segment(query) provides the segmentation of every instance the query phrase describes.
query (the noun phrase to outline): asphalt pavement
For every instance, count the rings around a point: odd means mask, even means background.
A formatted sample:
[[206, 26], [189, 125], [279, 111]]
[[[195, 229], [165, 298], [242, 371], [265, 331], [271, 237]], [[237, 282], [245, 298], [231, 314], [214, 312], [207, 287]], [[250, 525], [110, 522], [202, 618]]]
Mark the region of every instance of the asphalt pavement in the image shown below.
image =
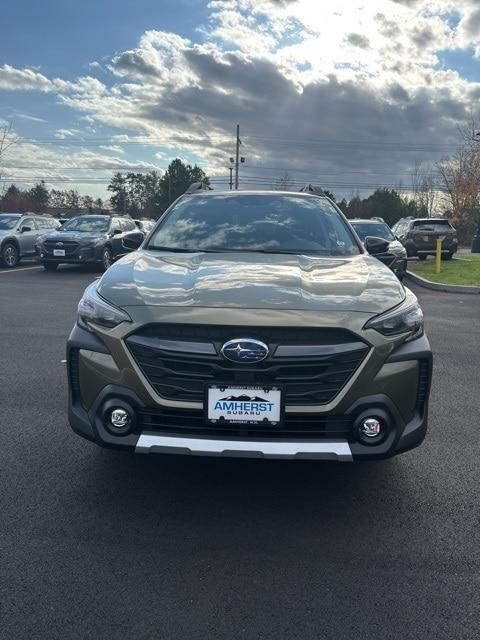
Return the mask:
[[215, 459], [162, 456], [146, 456], [103, 450], [73, 434], [67, 424], [64, 348], [82, 290], [96, 275], [94, 271], [68, 267], [51, 274], [31, 264], [10, 272], [0, 269], [0, 581], [1, 585], [0, 636], [8, 640], [131, 639], [139, 640], [282, 639], [475, 639], [480, 637], [479, 489], [480, 423], [480, 297], [416, 290], [424, 309], [435, 360], [429, 435], [421, 448], [385, 462], [353, 464]]

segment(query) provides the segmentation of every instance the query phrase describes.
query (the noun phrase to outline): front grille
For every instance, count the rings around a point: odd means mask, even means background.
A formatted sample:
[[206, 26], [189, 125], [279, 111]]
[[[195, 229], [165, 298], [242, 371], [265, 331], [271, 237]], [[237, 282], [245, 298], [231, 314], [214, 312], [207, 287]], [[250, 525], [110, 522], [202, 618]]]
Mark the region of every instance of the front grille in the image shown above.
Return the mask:
[[[365, 357], [370, 348], [348, 331], [307, 328], [296, 328], [274, 327], [266, 328], [184, 325], [154, 325], [128, 337], [126, 343], [141, 370], [160, 396], [173, 400], [196, 402], [203, 402], [205, 384], [246, 385], [277, 385], [283, 387], [286, 405], [320, 405], [329, 403], [340, 391]], [[270, 356], [262, 362], [253, 364], [241, 364], [230, 362], [219, 355], [223, 342], [243, 336], [258, 339], [270, 346]], [[321, 355], [275, 356], [277, 348], [286, 346], [314, 348], [325, 347], [329, 353]], [[173, 340], [174, 348], [166, 346], [166, 342]]]
[[334, 416], [322, 417], [310, 414], [297, 414], [287, 413], [281, 426], [271, 427], [244, 425], [205, 424], [202, 411], [172, 409], [168, 408], [160, 409], [141, 409], [137, 414], [137, 428], [142, 432], [154, 432], [169, 435], [199, 437], [223, 437], [237, 439], [294, 439], [298, 440], [311, 439], [335, 439], [349, 436], [352, 426], [352, 420], [343, 416]]
[[54, 241], [48, 240], [43, 243], [44, 252], [52, 254], [54, 249], [65, 249], [65, 256], [70, 255], [76, 252], [79, 246], [79, 243], [74, 241]]

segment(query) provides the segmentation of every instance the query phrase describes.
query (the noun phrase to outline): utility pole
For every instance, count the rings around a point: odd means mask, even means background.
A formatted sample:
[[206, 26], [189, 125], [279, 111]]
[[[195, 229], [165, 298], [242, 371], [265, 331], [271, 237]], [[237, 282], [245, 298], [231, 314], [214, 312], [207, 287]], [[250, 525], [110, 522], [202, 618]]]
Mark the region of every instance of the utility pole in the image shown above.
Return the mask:
[[235, 190], [238, 190], [239, 184], [239, 153], [241, 141], [240, 138], [240, 128], [239, 124], [237, 124], [236, 129], [236, 144], [235, 167]]

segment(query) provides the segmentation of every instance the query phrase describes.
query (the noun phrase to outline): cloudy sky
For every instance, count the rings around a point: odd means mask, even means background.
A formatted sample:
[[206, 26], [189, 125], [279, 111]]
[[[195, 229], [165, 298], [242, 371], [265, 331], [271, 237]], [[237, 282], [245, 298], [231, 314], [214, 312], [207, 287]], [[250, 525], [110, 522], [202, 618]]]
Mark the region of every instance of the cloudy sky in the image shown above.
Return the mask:
[[4, 161], [3, 178], [27, 181], [42, 177], [51, 185], [62, 189], [69, 178], [81, 192], [104, 196], [106, 183], [113, 170], [163, 170], [174, 156], [203, 165], [216, 180], [216, 186], [225, 185], [237, 122], [241, 125], [242, 151], [241, 187], [267, 187], [286, 170], [299, 182], [314, 181], [342, 196], [383, 185], [410, 184], [410, 173], [415, 162], [433, 162], [456, 148], [458, 125], [480, 110], [480, 3], [476, 0], [267, 0], [114, 0], [91, 1], [65, 0], [17, 0], [2, 6], [2, 37], [0, 41], [0, 121], [11, 122], [19, 139]]

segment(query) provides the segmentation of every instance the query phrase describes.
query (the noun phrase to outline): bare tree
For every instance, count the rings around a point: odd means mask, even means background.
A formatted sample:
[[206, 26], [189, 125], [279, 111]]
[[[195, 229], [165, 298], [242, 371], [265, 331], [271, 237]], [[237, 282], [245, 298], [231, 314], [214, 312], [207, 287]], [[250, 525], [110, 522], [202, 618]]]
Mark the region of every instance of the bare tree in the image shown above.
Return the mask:
[[78, 191], [74, 189], [64, 192], [65, 203], [65, 207], [69, 209], [79, 209], [80, 205], [80, 197]]
[[476, 127], [473, 121], [462, 130], [463, 143], [453, 156], [443, 158], [437, 165], [449, 215], [456, 226], [462, 242], [468, 242], [471, 238], [475, 224], [475, 217], [480, 208], [480, 146], [471, 133]]
[[285, 171], [284, 175], [276, 179], [275, 180], [273, 187], [274, 190], [283, 191], [292, 191], [294, 186], [295, 181], [293, 177], [286, 172]]
[[412, 175], [412, 188], [413, 198], [419, 210], [423, 211], [427, 217], [432, 217], [436, 202], [436, 196], [437, 188], [435, 176], [433, 168], [429, 166], [425, 166], [416, 161]]

